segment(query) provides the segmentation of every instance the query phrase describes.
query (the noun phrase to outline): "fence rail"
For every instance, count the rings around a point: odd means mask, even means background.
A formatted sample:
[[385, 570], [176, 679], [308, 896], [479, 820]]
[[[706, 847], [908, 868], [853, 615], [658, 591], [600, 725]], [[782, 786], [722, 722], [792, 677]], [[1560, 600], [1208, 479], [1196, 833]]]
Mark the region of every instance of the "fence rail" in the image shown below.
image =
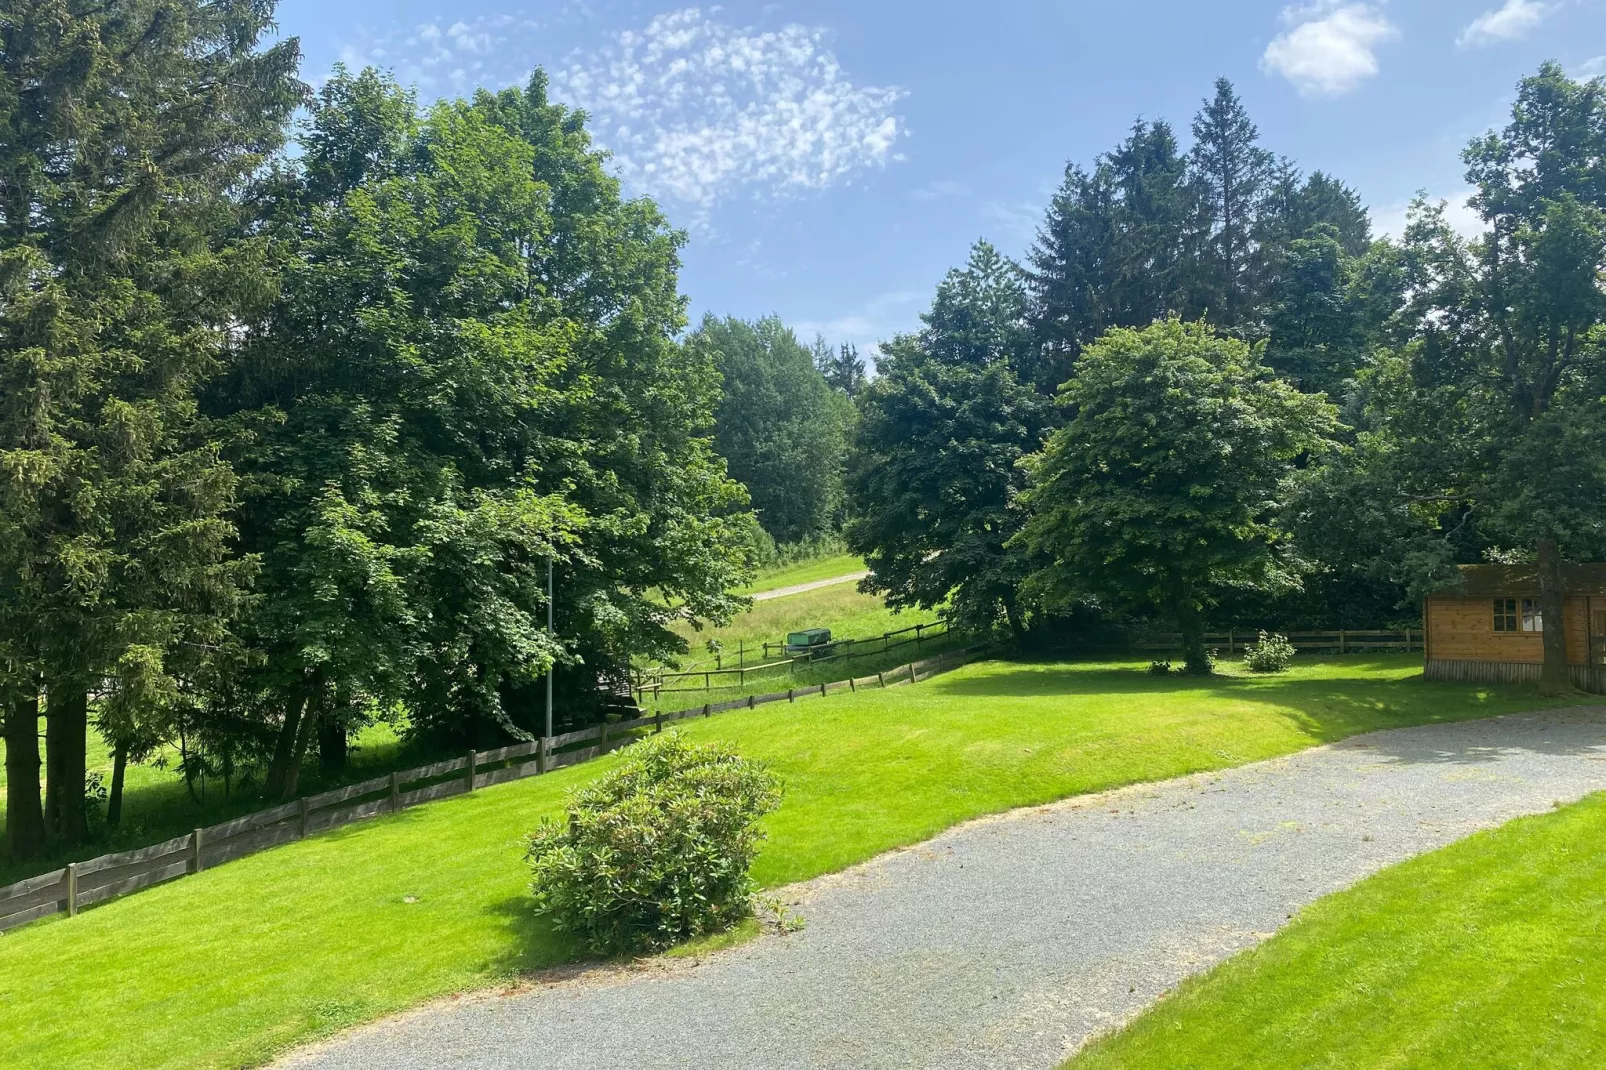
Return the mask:
[[[0, 932], [58, 912], [74, 917], [85, 906], [207, 869], [244, 856], [361, 819], [586, 762], [636, 741], [635, 729], [662, 730], [663, 725], [680, 719], [871, 686], [889, 687], [918, 681], [964, 663], [984, 648], [976, 646], [909, 663], [889, 672], [673, 711], [666, 711], [440, 761], [309, 796], [210, 826], [159, 844], [108, 854], [0, 887]], [[565, 751], [560, 748], [593, 740], [593, 745]]]
[[[835, 641], [824, 648], [833, 651], [824, 655], [804, 654], [785, 659], [732, 669], [718, 668], [688, 671], [644, 673], [632, 689], [639, 704], [648, 697], [680, 692], [713, 690], [717, 686], [745, 686], [749, 675], [780, 669], [795, 672], [799, 665], [813, 666], [839, 660], [845, 661], [887, 653], [912, 643], [918, 651], [920, 643], [951, 635], [951, 629], [947, 619], [927, 624], [919, 624], [871, 638]], [[764, 653], [768, 658], [771, 649], [785, 651], [786, 644], [764, 643]], [[680, 682], [702, 680], [701, 686], [673, 686]], [[913, 632], [913, 637], [894, 640]], [[860, 645], [871, 649], [859, 650]]]
[[[1384, 650], [1421, 651], [1423, 647], [1423, 633], [1421, 628], [1406, 628], [1398, 630], [1372, 630], [1338, 629], [1284, 632], [1293, 647], [1301, 651], [1333, 651], [1341, 653]], [[1225, 647], [1228, 654], [1237, 653], [1258, 640], [1258, 630], [1245, 629], [1205, 633], [1204, 638], [1207, 647]], [[1143, 651], [1176, 650], [1181, 644], [1181, 633], [1156, 633], [1130, 641], [1131, 649]]]

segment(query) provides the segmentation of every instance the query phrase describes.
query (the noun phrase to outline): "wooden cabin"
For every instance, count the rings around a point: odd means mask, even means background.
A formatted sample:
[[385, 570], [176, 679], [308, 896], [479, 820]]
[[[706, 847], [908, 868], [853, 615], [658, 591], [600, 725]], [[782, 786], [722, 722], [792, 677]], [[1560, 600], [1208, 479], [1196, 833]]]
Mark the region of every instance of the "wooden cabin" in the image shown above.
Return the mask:
[[[1425, 675], [1431, 679], [1490, 682], [1538, 683], [1543, 655], [1543, 621], [1537, 572], [1534, 565], [1490, 565], [1461, 566], [1462, 584], [1428, 596], [1424, 607]], [[1575, 687], [1606, 694], [1606, 563], [1563, 566], [1564, 615], [1569, 667]]]

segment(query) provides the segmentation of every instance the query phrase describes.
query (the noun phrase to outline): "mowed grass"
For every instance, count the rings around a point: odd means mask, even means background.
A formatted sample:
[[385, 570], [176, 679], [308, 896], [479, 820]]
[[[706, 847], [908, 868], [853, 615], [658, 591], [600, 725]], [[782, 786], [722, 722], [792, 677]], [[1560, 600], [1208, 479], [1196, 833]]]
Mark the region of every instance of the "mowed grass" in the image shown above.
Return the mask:
[[[438, 995], [490, 985], [525, 971], [573, 959], [574, 949], [529, 915], [522, 837], [543, 816], [559, 813], [565, 791], [605, 769], [613, 758], [392, 815], [283, 847], [90, 910], [77, 919], [52, 919], [0, 937], [0, 1065], [173, 1067], [253, 1065], [293, 1045]], [[1074, 794], [1253, 761], [1372, 729], [1490, 715], [1539, 705], [1531, 690], [1423, 682], [1414, 657], [1302, 660], [1284, 677], [1200, 679], [1150, 677], [1139, 664], [976, 664], [915, 686], [781, 704], [682, 723], [693, 740], [720, 739], [771, 763], [787, 785], [784, 803], [765, 823], [770, 837], [755, 865], [756, 878], [769, 887], [838, 869], [979, 815]]]
[[1242, 1068], [1591, 1068], [1606, 1066], [1606, 956], [1606, 795], [1596, 795], [1550, 814], [1522, 819], [1390, 868], [1353, 887], [1312, 904], [1273, 939], [1188, 982], [1124, 1030], [1093, 1044], [1063, 1070], [1238, 1070]]
[[938, 620], [937, 612], [920, 610], [897, 611], [887, 607], [880, 596], [860, 593], [851, 582], [755, 603], [752, 608], [722, 627], [706, 626], [699, 630], [682, 620], [673, 629], [687, 640], [690, 652], [683, 660], [700, 668], [713, 666], [715, 659], [707, 650], [707, 641], [714, 638], [722, 645], [723, 665], [736, 667], [739, 651], [744, 651], [743, 661], [750, 666], [764, 661], [763, 643], [782, 643], [789, 632], [818, 627], [830, 628], [835, 639], [862, 639]]
[[752, 594], [819, 580], [828, 579], [864, 571], [866, 567], [862, 557], [849, 554], [844, 554], [803, 561], [771, 569], [761, 570], [752, 583], [737, 589], [740, 594]]

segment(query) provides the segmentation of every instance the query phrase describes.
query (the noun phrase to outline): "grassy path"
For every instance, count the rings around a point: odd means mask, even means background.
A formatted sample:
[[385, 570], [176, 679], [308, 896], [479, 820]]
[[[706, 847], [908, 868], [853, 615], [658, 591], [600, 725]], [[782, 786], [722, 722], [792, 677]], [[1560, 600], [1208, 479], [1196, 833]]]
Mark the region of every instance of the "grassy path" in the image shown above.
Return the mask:
[[[295, 1044], [437, 995], [495, 983], [519, 972], [568, 960], [573, 952], [528, 915], [521, 838], [542, 815], [557, 812], [565, 789], [596, 774], [596, 763], [386, 817], [251, 857], [90, 911], [76, 919], [49, 920], [0, 937], [0, 1066], [234, 1066], [260, 1062]], [[754, 873], [770, 886], [841, 868], [973, 816], [1139, 781], [1240, 764], [1377, 728], [1462, 719], [1534, 707], [1537, 701], [1527, 690], [1422, 682], [1415, 658], [1307, 660], [1283, 678], [1153, 678], [1133, 664], [978, 664], [914, 687], [736, 712], [686, 725], [691, 738], [721, 738], [773, 763], [788, 789]]]
[[1596, 795], [1551, 814], [1525, 818], [1385, 871], [1302, 911], [1281, 934], [1190, 982], [1121, 1032], [1091, 1046], [1063, 1070], [1226, 1070], [1318, 1067], [1463, 1068], [1592, 1068], [1606, 1065], [1606, 957], [1601, 956], [1606, 924], [1606, 795]]

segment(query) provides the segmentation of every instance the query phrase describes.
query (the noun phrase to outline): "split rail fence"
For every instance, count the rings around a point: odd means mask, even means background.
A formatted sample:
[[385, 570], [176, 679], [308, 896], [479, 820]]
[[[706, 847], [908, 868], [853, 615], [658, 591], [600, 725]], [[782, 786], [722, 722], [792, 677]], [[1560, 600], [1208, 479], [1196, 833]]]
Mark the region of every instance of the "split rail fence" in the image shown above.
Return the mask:
[[[794, 672], [801, 666], [812, 666], [879, 655], [912, 644], [918, 652], [920, 644], [951, 635], [949, 621], [943, 619], [936, 622], [916, 625], [871, 638], [839, 640], [825, 646], [831, 653], [821, 654], [806, 653], [778, 660], [734, 668], [716, 668], [676, 672], [654, 671], [642, 674], [632, 689], [639, 703], [651, 696], [692, 691], [709, 691], [718, 687], [745, 686], [749, 676], [783, 670]], [[772, 650], [784, 653], [787, 644], [765, 642], [762, 647], [767, 658]]]
[[[347, 823], [584, 762], [635, 742], [637, 729], [661, 731], [664, 724], [691, 717], [867, 687], [887, 687], [916, 682], [969, 661], [984, 648], [976, 646], [908, 664], [888, 672], [672, 711], [663, 711], [416, 767], [302, 798], [150, 846], [103, 855], [0, 888], [0, 932], [55, 913], [77, 914], [83, 907], [201, 871], [235, 859]], [[560, 748], [593, 741], [591, 746], [564, 751]]]

